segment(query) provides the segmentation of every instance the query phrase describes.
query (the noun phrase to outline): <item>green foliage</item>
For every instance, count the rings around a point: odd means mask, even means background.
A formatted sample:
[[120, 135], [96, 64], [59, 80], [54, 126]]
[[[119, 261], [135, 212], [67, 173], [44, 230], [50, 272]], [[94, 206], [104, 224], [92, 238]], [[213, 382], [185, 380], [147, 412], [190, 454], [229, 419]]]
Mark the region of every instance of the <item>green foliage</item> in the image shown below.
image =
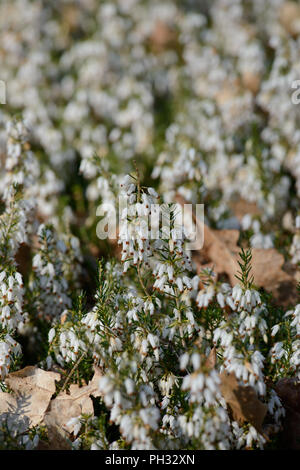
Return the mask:
[[246, 250], [242, 247], [240, 254], [239, 252], [240, 261], [238, 261], [241, 270], [235, 277], [240, 281], [243, 286], [245, 290], [250, 289], [251, 289], [253, 285], [254, 279], [253, 275], [250, 274], [251, 270], [251, 264], [252, 256], [251, 249]]

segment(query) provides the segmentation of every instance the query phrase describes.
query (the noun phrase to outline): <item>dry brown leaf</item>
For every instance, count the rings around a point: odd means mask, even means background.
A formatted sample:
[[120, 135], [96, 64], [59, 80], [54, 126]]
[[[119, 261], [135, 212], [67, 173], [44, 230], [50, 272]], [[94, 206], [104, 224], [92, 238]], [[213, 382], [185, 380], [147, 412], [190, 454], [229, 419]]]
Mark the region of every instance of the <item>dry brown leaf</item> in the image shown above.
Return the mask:
[[90, 394], [95, 397], [100, 397], [101, 395], [99, 391], [99, 380], [102, 376], [103, 375], [101, 370], [99, 367], [95, 366], [94, 367], [94, 375], [90, 382], [89, 382], [88, 386], [90, 390]]
[[80, 387], [75, 384], [71, 384], [68, 393], [66, 391], [59, 393], [57, 397], [51, 401], [49, 410], [46, 414], [44, 420], [48, 430], [48, 435], [51, 449], [62, 449], [69, 448], [69, 438], [74, 429], [74, 425], [68, 425], [69, 420], [82, 414], [94, 415], [93, 403], [90, 397], [91, 394], [95, 397], [100, 396], [98, 389], [98, 383], [101, 376], [101, 372], [99, 368], [95, 366], [94, 369], [94, 376], [87, 386]]
[[[193, 213], [193, 220], [197, 227], [198, 233], [204, 232], [204, 244], [201, 250], [193, 252], [193, 259], [197, 266], [198, 274], [204, 268], [208, 267], [212, 268], [217, 275], [226, 274], [232, 286], [237, 283], [236, 275], [240, 269], [238, 263], [240, 248], [237, 244], [239, 237], [239, 230], [216, 230], [209, 228], [206, 224], [202, 228], [201, 221], [198, 221]], [[259, 287], [263, 287], [272, 293], [279, 304], [286, 305], [293, 303], [296, 297], [296, 281], [294, 276], [283, 270], [284, 258], [275, 248], [264, 249], [252, 248], [252, 273], [254, 277], [254, 283]], [[182, 206], [185, 202], [181, 196], [177, 196], [177, 200]]]
[[0, 392], [0, 415], [1, 421], [4, 417], [6, 419], [9, 425], [9, 420], [12, 420], [12, 422], [18, 423], [18, 427], [22, 433], [23, 432], [26, 431], [30, 425], [29, 418], [23, 414], [23, 408], [22, 403], [19, 399], [19, 402], [16, 397], [10, 393]]
[[154, 51], [158, 53], [166, 49], [176, 40], [176, 36], [174, 32], [168, 24], [163, 21], [158, 20], [155, 25], [153, 32], [151, 33], [150, 40], [151, 45]]
[[13, 422], [18, 422], [18, 426], [21, 430], [26, 431], [30, 427], [43, 423], [46, 424], [48, 430], [49, 444], [45, 443], [41, 444], [40, 449], [70, 449], [70, 442], [69, 437], [73, 430], [72, 426], [66, 426], [69, 420], [82, 414], [94, 414], [93, 403], [89, 395], [100, 396], [98, 385], [101, 375], [101, 371], [98, 367], [94, 366], [94, 375], [89, 384], [82, 387], [71, 383], [69, 394], [65, 392], [59, 394], [55, 399], [50, 400], [56, 390], [55, 381], [59, 381], [61, 377], [59, 373], [42, 370], [34, 366], [29, 366], [21, 370], [10, 374], [6, 377], [6, 382], [12, 393], [8, 393], [0, 392], [0, 413], [1, 417], [5, 417]]
[[230, 407], [232, 411], [233, 417], [236, 420], [241, 424], [245, 422], [251, 423], [259, 433], [263, 433], [262, 425], [267, 412], [267, 406], [258, 399], [255, 390], [250, 386], [240, 386], [234, 373], [227, 374], [226, 371], [220, 374], [221, 381], [220, 390], [226, 402]]
[[294, 304], [297, 298], [297, 282], [295, 276], [284, 270], [284, 256], [274, 249], [252, 249], [252, 272], [254, 276], [254, 281], [257, 286], [264, 287], [267, 291], [271, 292], [278, 305], [287, 306], [291, 304]]
[[47, 442], [40, 442], [39, 445], [38, 450], [71, 450], [71, 443], [70, 434], [60, 427], [59, 422], [57, 422], [55, 415], [47, 413], [44, 420], [44, 424], [46, 425], [47, 431], [47, 438], [48, 436]]
[[17, 402], [16, 398], [13, 394], [4, 392], [1, 392], [0, 395], [0, 415], [2, 415], [4, 413], [8, 412], [8, 410], [12, 410], [12, 408], [17, 406]]
[[217, 360], [216, 349], [217, 348], [213, 347], [210, 352], [205, 362], [205, 366], [210, 369], [214, 368], [216, 364]]
[[235, 79], [233, 80], [228, 80], [224, 82], [222, 87], [218, 90], [215, 96], [216, 101], [219, 106], [221, 107], [225, 105], [226, 105], [232, 101], [242, 92], [241, 83], [240, 79]]
[[[215, 267], [216, 273], [226, 273], [233, 286], [237, 281], [235, 276], [239, 270], [238, 263], [240, 248], [237, 244], [239, 233], [237, 230], [213, 230], [206, 227], [205, 230], [204, 250], [206, 251], [206, 255], [211, 259]], [[282, 283], [288, 283], [295, 284], [294, 278], [282, 269], [284, 264], [284, 256], [272, 248], [266, 249], [252, 248], [252, 273], [254, 277], [254, 283], [259, 287], [263, 287], [271, 292], [276, 293], [276, 291]]]
[[279, 11], [279, 19], [282, 25], [288, 33], [294, 36], [298, 36], [300, 33], [300, 5], [294, 2], [290, 1], [284, 2]]
[[252, 251], [252, 272], [254, 276], [255, 282], [258, 286], [262, 286], [269, 290], [273, 289], [273, 286], [285, 281], [289, 282], [290, 278], [289, 274], [285, 272], [282, 268], [284, 264], [284, 256], [274, 249], [263, 249], [253, 248]]
[[15, 372], [8, 375], [5, 381], [13, 393], [0, 393], [0, 413], [13, 413], [15, 417], [27, 421], [29, 427], [37, 425], [42, 422], [52, 396], [55, 392], [55, 381], [60, 379], [60, 375], [53, 372], [48, 372], [33, 366], [29, 366], [19, 371]]
[[[195, 214], [192, 213], [193, 221], [199, 234], [203, 233], [203, 249], [193, 252], [193, 258], [196, 263], [198, 273], [205, 267], [211, 266], [217, 274], [227, 274], [231, 283], [234, 284], [236, 281], [235, 275], [239, 269], [237, 260], [239, 249], [237, 243], [239, 236], [239, 231], [235, 230], [213, 230], [196, 218]], [[178, 194], [175, 199], [183, 206], [187, 202]], [[186, 206], [185, 210], [190, 210], [190, 206]]]
[[249, 214], [252, 215], [258, 215], [262, 213], [255, 203], [249, 202], [242, 198], [241, 198], [233, 200], [229, 204], [229, 205], [235, 216], [239, 221], [241, 221], [245, 215]]
[[64, 28], [69, 34], [74, 31], [79, 27], [81, 18], [80, 17], [80, 13], [79, 9], [74, 6], [74, 4], [71, 6], [67, 5], [66, 7], [62, 9], [62, 23], [64, 26]]
[[257, 94], [259, 90], [261, 82], [261, 75], [250, 70], [247, 70], [242, 73], [242, 82], [245, 87], [250, 90], [253, 94]]
[[65, 391], [59, 394], [55, 399], [51, 401], [50, 409], [45, 416], [45, 421], [46, 425], [51, 424], [51, 428], [55, 424], [57, 428], [61, 429], [63, 431], [71, 432], [74, 430], [66, 425], [69, 420], [82, 414], [93, 414], [93, 404], [90, 396], [90, 390], [87, 390], [87, 386], [81, 388], [75, 384], [71, 384], [69, 394]]

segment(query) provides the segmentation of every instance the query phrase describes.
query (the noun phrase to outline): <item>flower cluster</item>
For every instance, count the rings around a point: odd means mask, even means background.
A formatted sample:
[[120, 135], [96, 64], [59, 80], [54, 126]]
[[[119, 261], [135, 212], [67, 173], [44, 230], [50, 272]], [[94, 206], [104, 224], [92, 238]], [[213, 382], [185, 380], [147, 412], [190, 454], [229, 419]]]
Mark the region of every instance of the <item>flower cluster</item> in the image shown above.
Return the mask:
[[56, 240], [53, 232], [50, 226], [46, 226], [42, 224], [38, 230], [39, 241], [40, 249], [35, 255], [32, 262], [32, 268], [34, 272], [34, 277], [31, 288], [36, 298], [35, 304], [38, 315], [48, 317], [54, 317], [60, 315], [66, 308], [71, 306], [71, 299], [65, 294], [68, 288], [68, 284], [63, 274], [62, 257], [67, 251], [65, 244], [61, 240]]
[[[95, 388], [94, 415], [74, 415], [68, 424], [73, 449], [262, 449], [274, 445], [268, 429], [280, 432], [285, 410], [275, 388], [281, 378], [300, 380], [300, 306], [296, 291], [300, 262], [300, 111], [294, 100], [294, 81], [300, 78], [300, 6], [288, 0], [215, 0], [200, 2], [196, 0], [86, 0], [51, 2], [24, 0], [1, 0], [0, 5], [0, 37], [1, 79], [7, 84], [7, 104], [0, 107], [0, 389], [6, 391], [6, 376], [22, 364], [33, 363], [49, 370], [59, 370], [65, 377], [63, 392], [72, 383], [81, 386], [91, 381], [94, 365], [101, 377]], [[214, 242], [202, 253], [189, 251], [187, 228], [179, 215], [183, 203], [204, 204], [206, 231], [227, 240], [224, 246], [232, 260], [238, 250], [230, 250], [233, 238], [241, 250], [236, 281], [210, 262]], [[28, 420], [5, 415], [0, 418], [0, 448], [36, 448], [41, 431], [29, 428]], [[264, 258], [264, 253], [283, 258], [280, 268], [281, 278], [289, 279], [288, 300], [278, 298], [276, 272], [264, 288], [252, 275], [252, 251]], [[224, 377], [232, 379], [238, 390], [249, 392], [265, 412], [263, 424], [242, 411], [236, 414], [235, 402], [224, 391]], [[116, 229], [117, 241], [106, 237], [105, 224]]]

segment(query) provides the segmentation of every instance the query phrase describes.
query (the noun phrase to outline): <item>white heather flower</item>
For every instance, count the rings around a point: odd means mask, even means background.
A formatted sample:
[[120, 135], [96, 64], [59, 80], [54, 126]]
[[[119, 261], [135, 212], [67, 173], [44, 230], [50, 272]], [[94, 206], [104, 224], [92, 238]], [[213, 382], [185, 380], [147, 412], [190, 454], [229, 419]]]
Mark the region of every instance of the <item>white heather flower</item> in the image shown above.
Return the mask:
[[276, 335], [280, 328], [280, 326], [278, 325], [274, 325], [271, 330], [271, 335], [274, 336]]

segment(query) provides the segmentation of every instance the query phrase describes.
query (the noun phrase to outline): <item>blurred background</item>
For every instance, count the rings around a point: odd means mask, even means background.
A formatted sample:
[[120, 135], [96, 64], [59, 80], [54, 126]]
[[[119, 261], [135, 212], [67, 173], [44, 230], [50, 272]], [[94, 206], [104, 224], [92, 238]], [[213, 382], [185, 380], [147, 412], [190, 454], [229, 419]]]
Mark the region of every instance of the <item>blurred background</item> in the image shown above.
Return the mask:
[[[114, 190], [108, 186], [133, 168], [133, 161], [137, 160], [144, 182], [157, 188], [166, 201], [172, 201], [178, 192], [188, 202], [205, 203], [207, 222], [214, 228], [242, 228], [248, 233], [252, 246], [266, 248], [278, 245], [278, 230], [288, 246], [296, 229], [294, 220], [298, 212], [300, 189], [300, 107], [292, 102], [293, 84], [300, 76], [300, 2], [277, 0], [188, 0], [184, 1], [128, 0], [62, 0], [58, 1], [2, 0], [0, 7], [0, 79], [6, 83], [6, 104], [0, 105], [0, 161], [5, 162], [6, 121], [21, 117], [28, 128], [30, 146], [40, 162], [37, 196], [41, 219], [69, 217], [84, 242], [90, 243], [95, 234], [96, 206]], [[112, 174], [108, 180], [103, 177]]]

